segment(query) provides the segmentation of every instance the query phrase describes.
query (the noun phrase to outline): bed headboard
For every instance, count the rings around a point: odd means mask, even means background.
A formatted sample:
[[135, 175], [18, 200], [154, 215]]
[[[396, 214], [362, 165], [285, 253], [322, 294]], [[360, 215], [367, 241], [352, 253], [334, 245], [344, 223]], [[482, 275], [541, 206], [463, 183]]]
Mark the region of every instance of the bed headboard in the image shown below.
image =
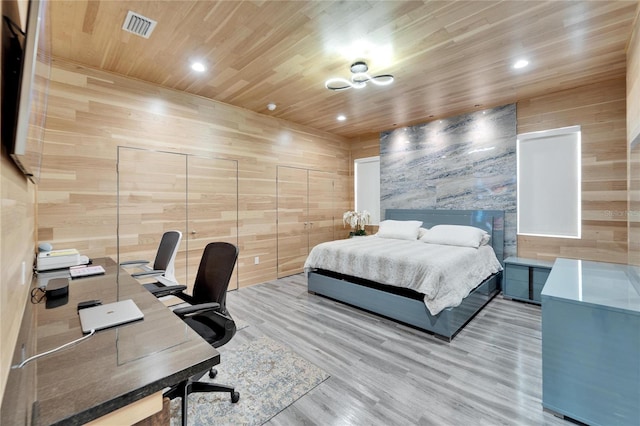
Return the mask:
[[385, 213], [385, 219], [398, 220], [418, 220], [423, 222], [423, 227], [428, 228], [440, 224], [468, 225], [480, 228], [488, 232], [491, 236], [490, 243], [499, 261], [503, 264], [504, 252], [504, 211], [498, 210], [466, 210], [412, 209], [387, 209]]

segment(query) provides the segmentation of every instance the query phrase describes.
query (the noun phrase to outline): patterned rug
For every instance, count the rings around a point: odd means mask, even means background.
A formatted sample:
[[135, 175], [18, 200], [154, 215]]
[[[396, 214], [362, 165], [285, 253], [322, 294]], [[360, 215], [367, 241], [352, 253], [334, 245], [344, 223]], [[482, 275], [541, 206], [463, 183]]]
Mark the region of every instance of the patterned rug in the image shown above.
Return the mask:
[[[201, 380], [213, 381], [224, 384], [232, 384], [240, 394], [240, 401], [232, 405], [229, 393], [195, 393], [189, 396], [188, 425], [261, 425], [270, 419], [328, 378], [328, 374], [318, 367], [296, 354], [285, 346], [266, 337], [261, 337], [234, 348], [221, 348], [222, 362], [216, 368], [219, 372], [215, 380], [210, 380], [206, 374]], [[179, 426], [181, 419], [181, 399], [176, 397], [171, 403], [171, 426]]]

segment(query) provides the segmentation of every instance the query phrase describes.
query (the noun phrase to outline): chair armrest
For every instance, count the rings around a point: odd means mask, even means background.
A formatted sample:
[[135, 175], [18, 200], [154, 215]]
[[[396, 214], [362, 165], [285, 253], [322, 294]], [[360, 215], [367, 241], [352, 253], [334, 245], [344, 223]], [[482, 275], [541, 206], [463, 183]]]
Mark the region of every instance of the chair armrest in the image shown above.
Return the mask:
[[173, 310], [174, 313], [182, 318], [193, 315], [204, 313], [204, 312], [217, 311], [220, 309], [220, 304], [216, 302], [211, 302], [209, 303], [200, 304], [179, 308]]
[[121, 261], [120, 266], [124, 266], [139, 265], [144, 265], [149, 263], [149, 261], [147, 260], [130, 260], [132, 261], [128, 261], [122, 262]]
[[222, 346], [228, 342], [235, 334], [237, 330], [236, 325], [232, 318], [221, 313], [222, 312], [214, 311], [206, 315], [208, 321], [211, 321], [219, 327], [225, 330], [224, 335], [222, 338], [212, 343], [212, 346], [217, 347], [215, 348]]
[[161, 297], [171, 295], [176, 295], [180, 294], [187, 289], [187, 286], [181, 285], [175, 285], [173, 286], [168, 286], [160, 287], [153, 289], [147, 289], [156, 297]]
[[166, 272], [163, 270], [149, 270], [151, 271], [139, 272], [130, 274], [132, 278], [150, 277], [163, 275]]
[[157, 282], [165, 286], [168, 286], [179, 285], [179, 283], [177, 281], [168, 279], [163, 275], [156, 277]]

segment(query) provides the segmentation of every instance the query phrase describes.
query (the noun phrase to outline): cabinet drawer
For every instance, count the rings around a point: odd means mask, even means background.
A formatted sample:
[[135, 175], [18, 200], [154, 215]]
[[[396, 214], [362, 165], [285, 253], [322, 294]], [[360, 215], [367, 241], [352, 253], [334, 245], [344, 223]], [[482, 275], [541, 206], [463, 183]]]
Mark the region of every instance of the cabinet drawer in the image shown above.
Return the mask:
[[504, 296], [520, 299], [529, 299], [529, 285], [528, 280], [526, 281], [512, 279], [507, 279], [505, 282]]
[[534, 267], [533, 270], [533, 281], [534, 285], [538, 284], [543, 287], [550, 273], [550, 270], [545, 268], [540, 268]]
[[533, 292], [532, 296], [534, 301], [541, 303], [541, 292], [543, 288], [550, 273], [550, 270], [545, 268], [533, 268], [533, 273], [532, 271], [533, 279], [532, 288]]
[[541, 303], [541, 292], [544, 286], [544, 283], [541, 284], [533, 282], [533, 293], [532, 298], [533, 296], [533, 301], [540, 303]]
[[529, 278], [529, 268], [526, 266], [506, 264], [506, 281], [513, 280], [517, 280], [521, 281], [528, 282]]

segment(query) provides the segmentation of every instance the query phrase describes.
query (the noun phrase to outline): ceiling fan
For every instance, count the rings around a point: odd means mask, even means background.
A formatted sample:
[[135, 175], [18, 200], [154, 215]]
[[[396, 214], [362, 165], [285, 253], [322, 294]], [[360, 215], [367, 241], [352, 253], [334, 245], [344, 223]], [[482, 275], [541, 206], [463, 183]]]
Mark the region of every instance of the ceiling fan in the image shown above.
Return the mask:
[[387, 74], [375, 76], [371, 76], [367, 74], [368, 66], [364, 61], [358, 61], [353, 63], [350, 67], [352, 74], [351, 79], [349, 80], [342, 78], [331, 78], [325, 82], [325, 87], [330, 90], [337, 91], [345, 90], [351, 88], [359, 89], [365, 87], [368, 81], [377, 85], [390, 85], [394, 80], [393, 75]]

